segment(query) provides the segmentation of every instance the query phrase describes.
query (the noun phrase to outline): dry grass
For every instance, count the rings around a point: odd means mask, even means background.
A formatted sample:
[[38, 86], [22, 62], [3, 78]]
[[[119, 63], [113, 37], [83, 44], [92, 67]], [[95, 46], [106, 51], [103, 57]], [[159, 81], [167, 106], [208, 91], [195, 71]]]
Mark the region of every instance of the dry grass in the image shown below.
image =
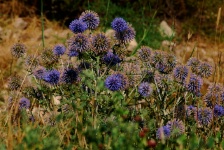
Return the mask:
[[[41, 52], [42, 48], [41, 27], [41, 23], [39, 18], [35, 17], [30, 18], [32, 17], [23, 18], [27, 23], [27, 25], [25, 29], [15, 28], [14, 25], [15, 20], [19, 17], [9, 18], [4, 17], [0, 19], [0, 28], [1, 26], [2, 30], [0, 33], [0, 52], [1, 50], [0, 57], [0, 87], [1, 89], [6, 88], [6, 84], [7, 80], [10, 75], [11, 74], [16, 73], [20, 71], [21, 67], [19, 64], [22, 60], [23, 59], [17, 59], [11, 60], [14, 58], [12, 58], [10, 50], [11, 46], [17, 42], [21, 42], [25, 44], [27, 47], [27, 55], [32, 54], [34, 54], [36, 51]], [[45, 20], [45, 45], [46, 47], [50, 47], [57, 43], [65, 43], [66, 38], [70, 36], [71, 36], [71, 34], [68, 29], [59, 26], [59, 24], [55, 22], [51, 22], [46, 19]], [[5, 94], [4, 90], [0, 90], [0, 101], [2, 98], [3, 100], [2, 95], [6, 95]]]

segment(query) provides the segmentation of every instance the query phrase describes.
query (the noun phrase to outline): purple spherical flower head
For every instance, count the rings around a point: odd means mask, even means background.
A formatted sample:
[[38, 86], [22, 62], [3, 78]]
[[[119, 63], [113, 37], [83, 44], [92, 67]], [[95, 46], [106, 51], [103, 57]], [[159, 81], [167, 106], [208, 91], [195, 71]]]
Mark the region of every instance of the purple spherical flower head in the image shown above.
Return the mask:
[[166, 126], [168, 126], [170, 128], [172, 135], [177, 136], [178, 136], [184, 133], [185, 131], [185, 127], [182, 121], [177, 119], [172, 119], [174, 120], [169, 121]]
[[55, 45], [53, 49], [53, 53], [58, 56], [63, 55], [65, 53], [66, 49], [66, 47], [62, 44], [59, 44]]
[[44, 77], [45, 71], [46, 73], [46, 68], [41, 66], [38, 67], [33, 71], [33, 75], [38, 79], [43, 79]]
[[24, 109], [22, 108], [28, 109], [30, 106], [30, 100], [24, 97], [20, 99], [19, 104], [19, 109]]
[[144, 82], [140, 84], [138, 88], [138, 91], [140, 95], [144, 97], [148, 97], [152, 92], [152, 89], [148, 82]]
[[114, 74], [109, 76], [108, 76], [105, 81], [105, 84], [106, 88], [107, 88], [112, 91], [117, 91], [122, 89], [126, 86], [127, 82], [125, 82], [125, 79], [123, 75], [121, 74]]
[[200, 63], [201, 62], [197, 59], [198, 58], [192, 57], [188, 60], [187, 65], [190, 66], [193, 73], [197, 73], [198, 71], [198, 67]]
[[138, 51], [139, 58], [143, 61], [150, 61], [151, 53], [151, 49], [150, 48], [146, 46], [142, 46]]
[[78, 33], [82, 33], [83, 32], [88, 28], [86, 23], [81, 20], [76, 19], [74, 20], [70, 23], [69, 28], [73, 33], [77, 34]]
[[112, 21], [111, 26], [116, 32], [122, 32], [128, 28], [128, 25], [126, 21], [122, 18], [118, 18], [120, 17], [116, 18]]
[[180, 81], [178, 82], [183, 83], [186, 78], [187, 78], [188, 74], [188, 72], [189, 72], [187, 67], [182, 65], [180, 66], [175, 67], [173, 72], [175, 80]]
[[214, 116], [219, 117], [223, 116], [224, 114], [224, 107], [220, 105], [215, 105], [214, 108]]
[[198, 121], [199, 124], [203, 126], [206, 126], [210, 124], [213, 118], [213, 114], [211, 109], [209, 108], [200, 108], [197, 110], [195, 110], [195, 120]]
[[25, 55], [27, 49], [25, 45], [21, 43], [18, 43], [14, 44], [11, 48], [11, 52], [12, 56], [17, 57], [15, 58], [19, 58]]
[[129, 42], [135, 38], [136, 33], [134, 29], [131, 25], [128, 25], [127, 29], [123, 30], [125, 31], [119, 32], [115, 32], [115, 37], [120, 43], [125, 44]]
[[86, 35], [80, 33], [76, 35], [68, 40], [68, 43], [69, 51], [76, 51], [81, 53], [88, 50], [89, 49], [89, 45], [90, 45], [89, 41]]
[[98, 26], [100, 22], [100, 20], [98, 14], [95, 12], [90, 10], [86, 10], [88, 11], [83, 12], [79, 18], [79, 20], [81, 20], [86, 23], [88, 28], [92, 30], [96, 29]]
[[60, 78], [60, 74], [59, 71], [55, 70], [51, 70], [47, 71], [44, 75], [44, 81], [52, 85], [54, 85], [58, 84]]
[[19, 76], [16, 75], [12, 76], [9, 78], [8, 87], [10, 90], [18, 90], [20, 87], [22, 82], [22, 78]]
[[193, 112], [194, 114], [195, 108], [193, 105], [189, 105], [188, 107], [187, 105], [186, 112], [186, 117], [190, 117]]
[[157, 140], [158, 139], [166, 139], [170, 137], [171, 133], [170, 127], [168, 126], [164, 126], [159, 128], [158, 129], [156, 133]]
[[113, 66], [121, 62], [121, 59], [116, 55], [109, 51], [103, 58], [103, 62], [104, 61], [106, 65]]
[[108, 51], [108, 50], [110, 47], [110, 43], [108, 39], [105, 35], [104, 33], [100, 33], [92, 37], [92, 39], [91, 44], [95, 52], [98, 53], [104, 52]]
[[71, 47], [69, 48], [68, 49], [68, 56], [71, 57], [75, 57], [79, 55], [79, 52], [75, 51], [77, 50], [72, 49], [72, 47]]
[[199, 64], [197, 68], [198, 73], [197, 71], [198, 75], [200, 75], [202, 77], [206, 77], [206, 78], [211, 76], [212, 74], [212, 67], [209, 63], [203, 62]]
[[185, 86], [188, 91], [191, 92], [197, 96], [200, 96], [201, 94], [200, 92], [203, 82], [201, 78], [201, 77], [198, 76], [194, 74], [192, 74], [191, 73], [190, 78], [188, 83], [185, 79]]
[[68, 84], [71, 84], [75, 82], [76, 80], [77, 82], [78, 76], [78, 71], [73, 69], [65, 69], [62, 75], [62, 81]]

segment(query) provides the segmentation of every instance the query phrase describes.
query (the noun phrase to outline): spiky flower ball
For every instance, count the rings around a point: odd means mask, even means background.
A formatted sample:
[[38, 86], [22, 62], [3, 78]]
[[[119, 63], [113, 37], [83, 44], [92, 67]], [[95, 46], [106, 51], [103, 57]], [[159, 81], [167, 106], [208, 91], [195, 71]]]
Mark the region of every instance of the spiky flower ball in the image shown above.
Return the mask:
[[152, 62], [151, 62], [153, 66], [156, 66], [156, 64], [163, 64], [165, 58], [164, 53], [165, 52], [159, 51], [155, 51], [152, 56]]
[[43, 78], [45, 82], [49, 83], [51, 85], [57, 85], [59, 81], [60, 77], [60, 72], [56, 70], [49, 70], [45, 72], [44, 77], [45, 78]]
[[214, 107], [215, 104], [221, 104], [222, 102], [222, 96], [223, 90], [223, 86], [219, 84], [210, 84], [205, 95], [204, 96], [204, 100], [206, 104], [207, 107]]
[[106, 65], [110, 66], [114, 66], [119, 63], [121, 62], [121, 60], [118, 55], [114, 54], [110, 51], [108, 51], [106, 55], [102, 56], [104, 57], [102, 58]]
[[158, 129], [156, 133], [156, 138], [159, 139], [165, 139], [169, 138], [171, 134], [171, 130], [169, 126], [163, 126], [159, 128]]
[[77, 82], [78, 76], [78, 71], [74, 69], [70, 68], [69, 69], [65, 69], [63, 73], [61, 78], [63, 82], [65, 82], [67, 84], [71, 84], [75, 82], [76, 80]]
[[191, 74], [190, 77], [189, 81], [187, 80], [185, 80], [185, 83], [184, 83], [187, 90], [192, 93], [196, 95], [196, 96], [200, 96], [201, 95], [200, 91], [203, 83], [203, 81], [200, 76], [194, 75], [196, 74]]
[[128, 24], [128, 25], [127, 29], [126, 29], [121, 32], [115, 32], [115, 37], [119, 42], [121, 44], [126, 44], [128, 43], [135, 38], [136, 33], [134, 29], [131, 25]]
[[151, 49], [150, 48], [146, 46], [142, 46], [138, 51], [139, 57], [142, 61], [150, 61], [151, 53]]
[[224, 107], [220, 105], [215, 105], [214, 108], [214, 116], [219, 117], [223, 116], [224, 114]]
[[179, 82], [182, 83], [183, 83], [186, 78], [187, 78], [188, 74], [189, 71], [187, 67], [183, 65], [182, 65], [175, 67], [173, 72], [174, 76], [174, 79]]
[[171, 131], [171, 135], [174, 136], [178, 136], [184, 133], [185, 132], [185, 128], [184, 124], [181, 120], [177, 119], [172, 119], [174, 120], [169, 121], [166, 126], [168, 126], [169, 127]]
[[149, 83], [148, 82], [144, 82], [140, 84], [138, 88], [138, 91], [141, 96], [146, 97], [150, 96], [153, 90], [152, 89]]
[[202, 77], [206, 77], [207, 78], [211, 76], [212, 74], [212, 70], [213, 70], [211, 65], [209, 63], [203, 62], [199, 64], [197, 69], [198, 73], [197, 71], [198, 75], [200, 75]]
[[33, 75], [38, 79], [43, 79], [44, 77], [45, 71], [46, 73], [46, 68], [42, 66], [39, 66], [33, 71]]
[[17, 58], [19, 58], [25, 55], [26, 51], [26, 49], [27, 49], [25, 45], [21, 43], [18, 43], [14, 44], [11, 48], [11, 52], [12, 56], [13, 56]]
[[188, 105], [190, 106], [186, 106], [186, 117], [188, 118], [193, 114], [196, 109], [193, 105]]
[[81, 20], [76, 19], [74, 20], [70, 23], [69, 28], [74, 34], [75, 32], [75, 34], [84, 32], [84, 31], [88, 29], [86, 28], [88, 28], [86, 23]]
[[128, 84], [124, 76], [124, 75], [117, 73], [119, 74], [114, 74], [107, 77], [105, 81], [105, 84], [106, 88], [107, 88], [112, 91], [117, 91], [125, 88], [126, 86], [127, 88], [127, 84]]
[[30, 100], [24, 97], [20, 99], [19, 102], [19, 109], [24, 109], [22, 108], [26, 109], [29, 109], [30, 105]]
[[171, 54], [167, 54], [165, 57], [167, 65], [168, 65], [168, 70], [172, 71], [175, 66], [176, 66], [177, 62], [175, 55]]
[[213, 118], [213, 113], [211, 109], [206, 107], [207, 108], [198, 108], [198, 110], [195, 110], [195, 116], [194, 116], [196, 121], [198, 121], [199, 125], [206, 126], [208, 126], [211, 122]]
[[71, 57], [75, 57], [79, 55], [79, 52], [73, 49], [73, 47], [69, 47], [68, 50], [68, 56]]
[[155, 73], [154, 80], [155, 84], [160, 88], [167, 88], [169, 83], [171, 80], [170, 76], [165, 74], [163, 74]]
[[64, 54], [66, 50], [66, 47], [62, 44], [59, 44], [55, 45], [53, 49], [53, 53], [58, 56], [60, 56]]
[[22, 81], [21, 77], [20, 77], [16, 75], [14, 76], [13, 76], [9, 78], [8, 87], [10, 90], [16, 90], [20, 88]]
[[51, 49], [47, 48], [45, 48], [41, 55], [42, 60], [44, 64], [46, 67], [55, 65], [58, 61], [59, 57], [56, 55], [54, 55], [53, 51]]
[[39, 60], [38, 57], [33, 56], [35, 55], [31, 55], [26, 58], [26, 62], [25, 62], [27, 66], [28, 67], [32, 69], [36, 68], [39, 64]]
[[121, 32], [125, 31], [128, 27], [128, 26], [127, 22], [122, 18], [118, 17], [114, 19], [111, 24], [112, 29], [113, 29], [117, 32]]
[[97, 13], [93, 11], [89, 10], [84, 11], [86, 12], [82, 12], [81, 17], [80, 15], [79, 20], [82, 20], [85, 24], [86, 22], [87, 27], [92, 30], [96, 29], [98, 26], [100, 22], [100, 19]]
[[81, 33], [78, 34], [68, 40], [69, 54], [71, 55], [70, 53], [74, 54], [72, 56], [76, 53], [73, 52], [77, 51], [75, 52], [79, 52], [81, 53], [87, 51], [89, 49], [90, 43], [87, 36]]
[[198, 65], [199, 67], [200, 62], [197, 58], [193, 57], [192, 57], [187, 61], [187, 65], [191, 67], [192, 72], [197, 74], [198, 70]]
[[98, 53], [107, 52], [110, 47], [110, 43], [108, 39], [105, 35], [104, 33], [98, 33], [100, 34], [96, 34], [94, 37], [93, 35], [91, 43], [93, 50], [94, 48], [94, 53], [95, 51], [98, 55]]

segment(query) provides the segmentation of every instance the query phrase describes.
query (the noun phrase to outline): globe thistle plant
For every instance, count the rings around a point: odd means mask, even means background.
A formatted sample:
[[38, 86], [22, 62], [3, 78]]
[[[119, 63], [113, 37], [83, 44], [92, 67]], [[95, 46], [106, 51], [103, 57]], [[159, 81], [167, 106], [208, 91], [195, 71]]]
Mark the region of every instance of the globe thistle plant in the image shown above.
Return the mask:
[[71, 57], [75, 57], [79, 55], [79, 52], [73, 49], [75, 47], [69, 47], [68, 50], [68, 56]]
[[93, 11], [89, 10], [87, 10], [81, 14], [79, 18], [79, 20], [82, 20], [87, 25], [88, 29], [93, 30], [97, 28], [100, 22], [100, 19], [97, 13]]
[[81, 33], [78, 33], [78, 34], [68, 40], [69, 54], [70, 58], [72, 55], [73, 57], [75, 53], [76, 55], [75, 51], [78, 52], [82, 53], [88, 50], [90, 45], [89, 38], [88, 40], [87, 36]]
[[33, 71], [33, 75], [38, 79], [43, 79], [44, 77], [45, 71], [46, 73], [46, 68], [42, 66], [39, 66]]
[[46, 71], [44, 75], [43, 80], [51, 85], [57, 85], [59, 82], [60, 76], [60, 72], [56, 70], [50, 70]]
[[221, 104], [222, 102], [222, 95], [223, 91], [222, 89], [223, 87], [219, 84], [210, 84], [205, 95], [204, 96], [204, 100], [206, 104], [207, 107], [214, 107], [215, 104]]
[[127, 29], [123, 30], [125, 31], [119, 32], [115, 32], [115, 37], [119, 42], [121, 44], [126, 44], [128, 43], [135, 38], [136, 33], [134, 29], [131, 25], [128, 25]]
[[175, 67], [173, 71], [174, 77], [175, 80], [181, 83], [184, 83], [184, 80], [187, 78], [189, 71], [187, 67], [183, 65], [178, 65], [180, 66]]
[[188, 82], [188, 80], [185, 80], [185, 83], [184, 83], [187, 90], [197, 96], [200, 96], [201, 95], [200, 91], [203, 83], [203, 81], [200, 76], [194, 75], [196, 74], [191, 74]]
[[38, 57], [33, 56], [35, 55], [31, 55], [27, 57], [26, 60], [25, 65], [26, 63], [27, 67], [30, 67], [32, 69], [36, 68], [39, 64], [39, 60]]
[[103, 59], [104, 63], [109, 66], [114, 66], [122, 61], [121, 60], [118, 56], [119, 55], [114, 54], [110, 51], [108, 51], [106, 55], [104, 55], [102, 59]]
[[206, 107], [207, 108], [199, 108], [196, 110], [195, 111], [195, 116], [194, 116], [196, 121], [200, 124], [198, 125], [204, 126], [208, 126], [211, 122], [213, 118], [213, 113], [211, 109]]
[[9, 78], [8, 87], [10, 90], [18, 90], [20, 88], [22, 81], [21, 77], [16, 75], [12, 76]]
[[17, 58], [19, 58], [25, 55], [26, 51], [26, 49], [27, 49], [25, 45], [21, 43], [18, 43], [14, 44], [11, 48], [11, 52], [12, 56], [13, 56]]
[[184, 124], [181, 120], [177, 119], [172, 119], [174, 120], [169, 121], [166, 126], [168, 126], [170, 129], [172, 137], [173, 136], [178, 136], [184, 133], [185, 132], [185, 128]]
[[169, 126], [163, 126], [159, 128], [158, 129], [156, 133], [156, 138], [159, 139], [165, 139], [169, 138], [171, 134], [171, 130]]
[[197, 58], [193, 57], [192, 57], [187, 61], [187, 65], [191, 67], [192, 72], [197, 74], [198, 70], [198, 65], [199, 67], [200, 62]]
[[138, 51], [139, 58], [143, 61], [150, 61], [151, 53], [151, 49], [147, 46], [142, 46]]
[[59, 57], [56, 55], [54, 55], [53, 51], [51, 49], [47, 48], [45, 48], [41, 55], [42, 61], [44, 63], [45, 67], [50, 67], [54, 65], [58, 62]]
[[186, 117], [189, 118], [193, 113], [194, 115], [194, 113], [196, 109], [193, 105], [188, 105], [190, 106], [186, 106]]
[[125, 31], [128, 27], [128, 26], [127, 22], [122, 18], [118, 17], [114, 19], [111, 23], [111, 25], [112, 29], [113, 29], [117, 32], [121, 32]]
[[30, 107], [30, 100], [24, 97], [20, 99], [19, 102], [19, 109], [24, 109], [22, 108], [26, 109], [29, 109]]
[[168, 65], [168, 70], [172, 71], [175, 66], [176, 66], [177, 62], [175, 55], [171, 54], [167, 54], [165, 57], [167, 65]]
[[107, 88], [112, 91], [117, 91], [125, 88], [126, 86], [127, 88], [127, 84], [128, 84], [123, 75], [118, 73], [119, 74], [114, 74], [107, 77], [105, 81], [105, 84], [106, 88]]
[[149, 83], [148, 82], [144, 82], [140, 84], [138, 88], [138, 91], [141, 96], [146, 97], [150, 96], [153, 90], [152, 89]]
[[103, 52], [107, 52], [108, 51], [110, 47], [110, 43], [108, 39], [105, 35], [106, 34], [100, 33], [92, 37], [91, 44], [92, 47], [95, 53], [98, 54]]
[[84, 32], [84, 31], [88, 29], [86, 28], [88, 28], [86, 23], [81, 20], [76, 19], [74, 20], [70, 23], [69, 28], [74, 34], [75, 32], [75, 34]]
[[64, 54], [66, 50], [66, 47], [62, 44], [59, 44], [55, 45], [53, 49], [53, 53], [58, 56], [60, 56]]
[[66, 68], [62, 74], [62, 78], [61, 76], [62, 83], [63, 82], [67, 84], [71, 84], [75, 82], [76, 80], [77, 82], [78, 76], [78, 71], [74, 69], [70, 68], [67, 69]]
[[214, 116], [217, 117], [222, 117], [224, 114], [224, 107], [220, 105], [217, 105], [217, 103], [214, 107]]
[[163, 64], [164, 60], [165, 57], [163, 52], [159, 51], [155, 51], [153, 54], [151, 60], [152, 58], [152, 63], [151, 61], [152, 65], [153, 66], [154, 66], [155, 68], [156, 64]]
[[199, 64], [197, 68], [197, 74], [201, 76], [202, 77], [208, 78], [209, 77], [212, 75], [212, 67], [209, 63], [203, 62]]

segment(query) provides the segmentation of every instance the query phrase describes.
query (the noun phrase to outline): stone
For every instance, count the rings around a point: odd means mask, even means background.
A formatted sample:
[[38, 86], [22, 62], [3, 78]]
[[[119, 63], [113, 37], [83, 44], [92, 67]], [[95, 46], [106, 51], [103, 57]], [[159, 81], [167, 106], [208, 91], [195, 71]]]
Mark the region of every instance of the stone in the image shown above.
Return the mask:
[[159, 29], [161, 33], [162, 36], [167, 37], [165, 36], [170, 37], [176, 36], [175, 35], [175, 33], [172, 29], [167, 23], [167, 22], [163, 20], [160, 24]]
[[27, 27], [28, 23], [21, 18], [16, 18], [13, 24], [14, 27], [19, 30], [21, 29], [25, 29]]

